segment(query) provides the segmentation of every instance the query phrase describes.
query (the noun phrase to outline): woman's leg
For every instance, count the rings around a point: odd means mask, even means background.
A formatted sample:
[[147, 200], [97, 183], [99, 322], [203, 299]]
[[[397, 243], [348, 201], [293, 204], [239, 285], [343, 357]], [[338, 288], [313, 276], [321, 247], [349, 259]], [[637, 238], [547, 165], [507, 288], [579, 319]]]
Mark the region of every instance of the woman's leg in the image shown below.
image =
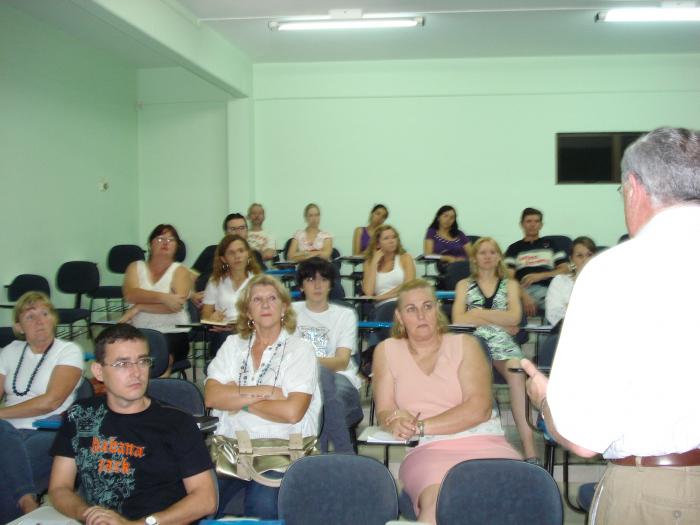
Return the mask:
[[[278, 516], [278, 501], [279, 487], [269, 487], [260, 484], [252, 480], [247, 488], [245, 503], [245, 514], [249, 517], [255, 517], [264, 520], [276, 520]], [[266, 472], [265, 476], [270, 478], [281, 479], [284, 473], [279, 472]]]
[[226, 510], [228, 505], [238, 492], [245, 489], [249, 482], [235, 478], [223, 477], [217, 477], [217, 481], [219, 494], [219, 505], [216, 514], [215, 519], [220, 519], [227, 515]]
[[417, 520], [421, 522], [429, 523], [434, 525], [436, 522], [436, 506], [440, 485], [436, 484], [427, 486], [420, 494], [418, 500], [418, 511]]
[[524, 373], [511, 372], [506, 369], [509, 367], [520, 367], [519, 360], [515, 359], [507, 360], [493, 361], [494, 366], [498, 371], [506, 380], [509, 387], [512, 413], [522, 442], [525, 458], [537, 457], [537, 455], [534, 445], [533, 433], [526, 420], [526, 393], [525, 384], [526, 378]]

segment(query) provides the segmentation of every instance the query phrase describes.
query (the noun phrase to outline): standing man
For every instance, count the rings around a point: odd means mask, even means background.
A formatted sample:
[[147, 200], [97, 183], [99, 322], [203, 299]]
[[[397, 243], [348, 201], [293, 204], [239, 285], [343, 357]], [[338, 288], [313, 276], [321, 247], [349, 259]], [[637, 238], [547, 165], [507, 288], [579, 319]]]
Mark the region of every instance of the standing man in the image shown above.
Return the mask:
[[300, 263], [297, 272], [297, 282], [303, 291], [305, 300], [292, 303], [297, 316], [297, 335], [311, 342], [315, 348], [320, 367], [320, 379], [324, 405], [324, 420], [323, 429], [319, 439], [322, 452], [327, 452], [329, 441], [333, 443], [334, 451], [340, 453], [354, 453], [353, 442], [349, 430], [363, 419], [363, 413], [360, 403], [359, 390], [361, 382], [357, 374], [358, 367], [352, 356], [357, 350], [357, 315], [354, 309], [336, 304], [329, 303], [329, 296], [335, 277], [335, 269], [330, 262], [319, 257], [313, 257]]
[[265, 211], [262, 205], [258, 203], [252, 203], [248, 209], [247, 215], [252, 227], [248, 233], [248, 240], [251, 247], [261, 253], [264, 260], [270, 260], [276, 257], [277, 253], [276, 248], [276, 241], [274, 236], [268, 232], [263, 230], [263, 223], [265, 219]]
[[[528, 392], [534, 403], [540, 407], [550, 432], [561, 445], [586, 458], [599, 453], [611, 461], [598, 487], [591, 511], [592, 524], [700, 524], [700, 411], [697, 406], [697, 331], [700, 278], [682, 267], [700, 259], [700, 243], [696, 242], [700, 226], [700, 134], [686, 129], [661, 128], [641, 137], [626, 150], [622, 162], [622, 190], [626, 223], [632, 239], [606, 251], [591, 260], [576, 281], [561, 334], [549, 382], [527, 359], [522, 364], [529, 375]], [[651, 300], [658, 286], [663, 288], [656, 300]]]
[[529, 316], [536, 315], [538, 310], [543, 310], [548, 286], [555, 275], [569, 272], [568, 257], [565, 251], [550, 239], [543, 239], [538, 236], [543, 225], [542, 218], [542, 212], [534, 208], [525, 208], [521, 215], [520, 225], [524, 234], [523, 239], [510, 245], [506, 251], [504, 261], [508, 269], [511, 278], [515, 278], [520, 282], [522, 291], [521, 295], [525, 312]]
[[[211, 461], [202, 436], [191, 416], [146, 396], [150, 367], [152, 363], [145, 337], [139, 330], [127, 324], [118, 324], [104, 330], [95, 340], [95, 363], [91, 364], [94, 376], [106, 386], [106, 396], [77, 402], [69, 410], [52, 448], [54, 460], [49, 488], [50, 497], [55, 508], [67, 516], [90, 525], [162, 525], [193, 522], [216, 511], [217, 500]], [[74, 489], [77, 476], [80, 480], [81, 497]]]

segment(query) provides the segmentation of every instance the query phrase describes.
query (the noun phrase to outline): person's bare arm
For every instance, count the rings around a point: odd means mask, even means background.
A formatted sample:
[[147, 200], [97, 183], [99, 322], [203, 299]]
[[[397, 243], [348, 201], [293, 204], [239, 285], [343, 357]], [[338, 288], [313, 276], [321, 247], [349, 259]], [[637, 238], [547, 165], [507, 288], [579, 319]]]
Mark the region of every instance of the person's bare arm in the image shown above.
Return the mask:
[[[215, 512], [217, 507], [217, 499], [213, 473], [209, 469], [198, 474], [182, 479], [187, 495], [183, 498], [166, 509], [155, 513], [159, 525], [171, 525], [193, 523], [206, 516]], [[143, 520], [136, 521], [143, 524], [145, 515]]]
[[462, 342], [463, 359], [457, 372], [462, 392], [462, 403], [435, 416], [423, 420], [425, 434], [433, 435], [451, 434], [469, 429], [490, 419], [493, 407], [493, 401], [491, 393], [491, 372], [490, 365], [476, 339], [472, 336], [462, 335]]
[[434, 253], [434, 241], [431, 239], [424, 239], [423, 248], [423, 254], [426, 255], [433, 255]]
[[332, 257], [333, 243], [331, 238], [327, 238], [323, 240], [323, 245], [316, 255], [330, 261]]
[[376, 406], [377, 420], [380, 426], [399, 439], [407, 439], [415, 433], [417, 429], [415, 415], [407, 411], [399, 409], [394, 396], [394, 380], [389, 368], [383, 341], [375, 349], [372, 366], [372, 386]]
[[[180, 280], [184, 277], [186, 285], [186, 293], [179, 295], [175, 293], [165, 293], [146, 290], [139, 288], [137, 266], [137, 262], [132, 262], [127, 269], [122, 289], [125, 301], [137, 306], [139, 311], [154, 313], [173, 313], [179, 311], [187, 300], [191, 286], [191, 280], [189, 276], [189, 272], [183, 267], [179, 268], [175, 275], [177, 277], [180, 269], [184, 271], [184, 275], [180, 273]], [[177, 288], [185, 288], [180, 284]]]
[[[505, 328], [517, 327], [520, 323], [522, 315], [522, 311], [519, 298], [520, 288], [516, 281], [509, 279], [507, 285], [507, 308], [505, 311], [479, 308], [468, 310], [466, 308], [466, 294], [468, 287], [467, 280], [460, 281], [456, 290], [455, 299], [453, 304], [452, 315], [453, 322], [460, 324], [466, 324], [478, 326], [487, 325], [496, 325]], [[459, 302], [456, 298], [460, 298]]]
[[84, 521], [84, 513], [90, 506], [78, 495], [74, 489], [77, 470], [75, 459], [61, 456], [55, 456], [53, 460], [48, 492], [53, 506], [61, 513], [70, 518], [80, 521]]
[[546, 397], [548, 382], [548, 378], [544, 376], [530, 360], [526, 359], [521, 359], [521, 365], [530, 378], [527, 381], [527, 393], [532, 403], [541, 410], [541, 413], [545, 421], [548, 433], [554, 438], [556, 442], [577, 455], [585, 458], [589, 458], [598, 454], [596, 452], [580, 446], [568, 440], [558, 432], [546, 402]]
[[293, 238], [290, 244], [288, 251], [286, 255], [288, 260], [299, 262], [305, 260], [308, 256], [306, 253], [299, 250], [299, 244], [296, 238]]
[[303, 418], [310, 404], [312, 395], [300, 392], [290, 392], [286, 399], [264, 399], [248, 406], [249, 412], [267, 420], [275, 422], [292, 424], [297, 423]]
[[363, 255], [361, 248], [361, 241], [362, 227], [356, 227], [353, 234], [352, 249], [352, 255]]
[[526, 287], [541, 281], [552, 278], [557, 275], [567, 273], [571, 270], [568, 263], [561, 263], [553, 269], [554, 270], [527, 274], [523, 278], [520, 283]]
[[370, 260], [366, 260], [363, 270], [363, 278], [362, 285], [363, 293], [368, 296], [374, 296], [376, 289], [376, 279], [379, 262], [383, 255], [382, 250], [377, 249]]
[[[74, 389], [80, 379], [82, 374], [82, 370], [74, 366], [66, 365], [56, 365], [53, 370], [45, 393], [28, 400], [19, 403], [15, 405], [0, 408], [0, 419], [37, 417], [49, 413], [59, 408]], [[4, 376], [0, 375], [0, 384], [4, 384]]]
[[342, 371], [346, 369], [348, 365], [351, 354], [351, 350], [348, 348], [338, 347], [333, 357], [328, 357], [318, 358], [319, 363], [323, 366], [335, 372]]
[[275, 249], [271, 248], [265, 248], [262, 252], [263, 261], [264, 260], [269, 260], [274, 259], [277, 255], [277, 253]]
[[284, 396], [280, 388], [268, 385], [252, 386], [244, 386], [240, 387], [234, 382], [222, 383], [214, 379], [207, 379], [204, 389], [204, 397], [206, 407], [220, 410], [235, 411], [239, 411], [245, 406], [250, 406], [267, 398], [274, 399], [284, 399]]

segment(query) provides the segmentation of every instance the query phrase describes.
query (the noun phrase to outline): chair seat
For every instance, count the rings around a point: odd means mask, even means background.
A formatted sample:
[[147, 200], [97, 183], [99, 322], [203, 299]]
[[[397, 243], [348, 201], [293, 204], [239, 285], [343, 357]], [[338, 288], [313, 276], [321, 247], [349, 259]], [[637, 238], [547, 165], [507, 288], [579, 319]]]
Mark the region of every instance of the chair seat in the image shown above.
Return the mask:
[[581, 508], [587, 512], [590, 510], [595, 492], [596, 487], [598, 483], [587, 483], [580, 486], [577, 499], [579, 504]]
[[400, 515], [410, 521], [416, 521], [417, 517], [415, 513], [412, 501], [409, 495], [403, 489], [399, 496], [399, 509]]
[[120, 286], [99, 286], [94, 292], [90, 293], [90, 297], [94, 299], [119, 299], [123, 298], [122, 287]]

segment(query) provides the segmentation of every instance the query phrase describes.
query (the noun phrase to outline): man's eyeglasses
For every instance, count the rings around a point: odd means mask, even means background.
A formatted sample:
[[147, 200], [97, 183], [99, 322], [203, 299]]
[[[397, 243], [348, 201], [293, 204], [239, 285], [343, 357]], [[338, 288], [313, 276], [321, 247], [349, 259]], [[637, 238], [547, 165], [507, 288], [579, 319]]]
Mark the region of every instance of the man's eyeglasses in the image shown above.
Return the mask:
[[135, 360], [137, 361], [119, 360], [112, 363], [103, 363], [103, 366], [109, 366], [117, 370], [129, 370], [135, 366], [141, 369], [147, 369], [151, 367], [154, 362], [154, 358], [150, 357], [145, 357]]

